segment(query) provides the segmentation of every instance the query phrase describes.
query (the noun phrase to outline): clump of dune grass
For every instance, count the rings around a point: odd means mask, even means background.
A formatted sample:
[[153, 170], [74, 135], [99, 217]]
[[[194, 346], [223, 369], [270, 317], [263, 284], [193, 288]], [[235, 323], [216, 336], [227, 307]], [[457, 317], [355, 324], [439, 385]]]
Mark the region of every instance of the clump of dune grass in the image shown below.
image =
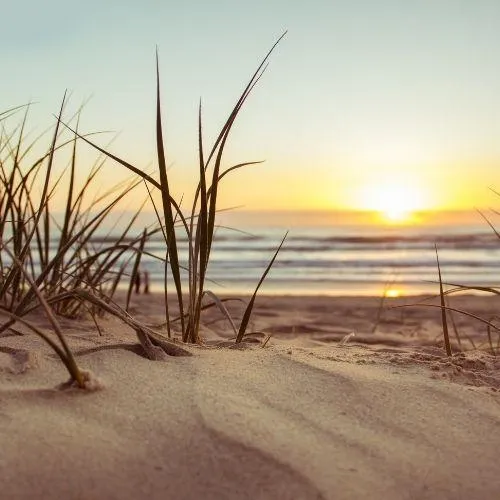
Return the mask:
[[[453, 283], [444, 282], [442, 278], [441, 267], [437, 245], [435, 245], [436, 260], [437, 264], [439, 291], [438, 295], [440, 302], [439, 304], [420, 303], [395, 306], [393, 308], [412, 307], [428, 307], [440, 309], [444, 345], [447, 356], [452, 357], [453, 353], [450, 340], [448, 315], [450, 315], [451, 323], [452, 328], [456, 337], [459, 350], [463, 350], [461, 337], [454, 318], [453, 313], [464, 315], [469, 317], [486, 326], [489, 349], [492, 355], [496, 356], [500, 351], [500, 327], [494, 322], [499, 318], [496, 316], [486, 319], [468, 311], [460, 309], [450, 306], [449, 297], [453, 294], [459, 292], [484, 292], [496, 295], [500, 295], [500, 290], [492, 287], [464, 285]], [[473, 349], [480, 349], [469, 336], [465, 336], [471, 344]], [[496, 332], [497, 337], [496, 346], [493, 339], [493, 331]], [[444, 285], [451, 287], [445, 290]], [[495, 231], [495, 232], [500, 239], [500, 234]]]
[[[475, 319], [486, 326], [486, 330], [489, 349], [492, 355], [496, 356], [500, 351], [500, 329], [495, 322], [498, 318], [494, 316], [488, 319], [482, 318], [469, 312], [453, 308], [446, 303], [445, 298], [454, 293], [461, 292], [481, 292], [496, 295], [500, 295], [500, 289], [493, 287], [464, 285], [453, 283], [446, 283], [450, 288], [444, 293], [439, 262], [439, 258], [437, 256], [440, 291], [440, 295], [442, 316], [443, 332], [447, 354], [451, 356], [451, 349], [448, 334], [448, 327], [446, 317], [446, 312], [453, 314], [453, 312], [465, 315]], [[500, 241], [500, 234], [491, 221], [484, 213], [478, 210], [479, 215], [483, 218]], [[452, 325], [459, 345], [461, 348], [461, 340], [452, 316]], [[496, 346], [493, 338], [493, 331], [495, 331], [497, 336]], [[476, 346], [472, 340], [467, 337], [471, 344], [475, 350]], [[494, 193], [500, 196], [500, 193], [492, 189]], [[492, 210], [495, 214], [499, 215], [499, 212]], [[437, 255], [437, 247], [436, 249], [436, 257]]]
[[[0, 153], [6, 153], [0, 160], [0, 185], [4, 194], [0, 201], [0, 240], [18, 259], [25, 272], [18, 266], [12, 266], [12, 260], [4, 253], [0, 254], [0, 304], [19, 315], [29, 309], [35, 296], [26, 280], [31, 276], [39, 289], [50, 299], [58, 313], [76, 317], [81, 306], [77, 303], [55, 301], [59, 293], [79, 287], [102, 290], [106, 287], [108, 295], [112, 295], [123, 272], [116, 272], [117, 262], [128, 252], [133, 251], [142, 238], [128, 238], [128, 233], [134, 217], [120, 236], [111, 245], [96, 247], [92, 239], [116, 206], [139, 182], [133, 182], [123, 187], [118, 186], [84, 204], [86, 194], [102, 168], [103, 160], [95, 165], [80, 189], [76, 189], [77, 158], [75, 138], [63, 140], [58, 144], [61, 134], [59, 123], [65, 102], [64, 98], [49, 150], [32, 164], [25, 165], [25, 158], [34, 144], [24, 145], [24, 129], [26, 122], [26, 113], [15, 140], [13, 135], [4, 134], [0, 147]], [[61, 224], [55, 217], [51, 199], [57, 190], [63, 190], [62, 180], [65, 173], [68, 177], [65, 207]], [[72, 146], [70, 162], [64, 173], [54, 178], [55, 157], [62, 149]], [[41, 194], [35, 194], [36, 188], [42, 184]], [[50, 248], [55, 241], [56, 249]]]
[[[182, 341], [192, 343], [200, 343], [200, 322], [204, 298], [212, 299], [225, 315], [229, 314], [225, 308], [220, 307], [221, 301], [217, 299], [214, 293], [206, 288], [207, 275], [216, 227], [217, 200], [221, 182], [226, 175], [240, 168], [261, 162], [252, 161], [224, 167], [223, 158], [225, 147], [236, 119], [251, 92], [264, 73], [268, 59], [275, 48], [285, 35], [284, 33], [276, 42], [265, 56], [240, 96], [211, 148], [207, 150], [204, 143], [202, 123], [202, 109], [200, 101], [198, 116], [198, 181], [191, 210], [186, 215], [181, 209], [180, 204], [172, 196], [172, 186], [168, 175], [164, 143], [161, 110], [160, 81], [158, 51], [156, 55], [156, 144], [159, 181], [144, 171], [96, 144], [68, 126], [77, 136], [100, 152], [139, 176], [146, 184], [149, 194], [152, 187], [161, 193], [161, 207], [154, 206], [165, 244], [165, 309], [166, 325], [168, 337], [172, 337], [172, 321], [169, 306], [170, 276], [173, 282], [173, 290], [179, 310], [180, 330]], [[241, 342], [245, 335], [258, 291], [272, 266], [285, 240], [286, 234], [271, 259], [246, 307], [236, 332], [236, 343]], [[188, 260], [184, 263], [180, 262], [177, 230], [184, 232], [188, 242]]]
[[[25, 112], [20, 124], [11, 131], [5, 125], [7, 118], [22, 110], [22, 106], [0, 113], [0, 254], [0, 315], [7, 317], [0, 325], [0, 337], [18, 321], [49, 344], [65, 365], [72, 379], [81, 388], [88, 382], [78, 367], [56, 318], [56, 314], [74, 318], [88, 312], [94, 316], [104, 309], [83, 297], [82, 293], [86, 292], [106, 297], [106, 301], [110, 301], [121, 280], [128, 278], [125, 271], [133, 255], [141, 256], [145, 239], [159, 228], [149, 228], [141, 236], [130, 236], [130, 230], [139, 212], [133, 215], [120, 235], [107, 244], [97, 245], [93, 240], [98, 230], [106, 224], [113, 210], [140, 182], [130, 180], [90, 199], [88, 194], [104, 165], [105, 157], [98, 159], [81, 185], [77, 188], [78, 161], [76, 136], [64, 137], [60, 124], [66, 101], [64, 97], [47, 153], [31, 161], [30, 154], [42, 137], [29, 142], [25, 130], [30, 106], [24, 106]], [[53, 327], [55, 339], [39, 330], [24, 317], [37, 308], [42, 308]], [[64, 189], [66, 193], [64, 212], [59, 220], [55, 215], [52, 202], [54, 194]], [[56, 161], [69, 147], [69, 162], [63, 172], [56, 175]], [[78, 129], [79, 112], [73, 118]]]
[[[178, 202], [172, 198], [163, 143], [158, 58], [157, 54], [157, 107], [156, 134], [159, 181], [92, 142], [89, 134], [83, 135], [79, 132], [79, 111], [67, 121], [62, 118], [67, 96], [63, 98], [47, 153], [30, 163], [27, 159], [39, 138], [27, 144], [25, 133], [29, 106], [19, 106], [0, 113], [0, 186], [2, 194], [0, 201], [0, 314], [8, 318], [0, 326], [0, 337], [18, 321], [45, 341], [63, 362], [77, 387], [89, 387], [88, 373], [79, 368], [57, 320], [57, 314], [73, 318], [89, 313], [94, 317], [105, 312], [117, 317], [134, 330], [149, 359], [163, 359], [165, 355], [191, 355], [188, 351], [172, 340], [172, 323], [180, 323], [181, 340], [190, 343], [200, 343], [200, 322], [202, 310], [215, 305], [232, 323], [237, 344], [245, 337], [257, 294], [276, 259], [286, 237], [280, 243], [256, 286], [237, 327], [220, 298], [206, 287], [208, 267], [216, 229], [217, 197], [221, 181], [226, 175], [240, 168], [261, 162], [246, 162], [223, 167], [223, 152], [234, 122], [247, 98], [265, 70], [269, 56], [284, 35], [282, 35], [264, 58], [241, 95], [207, 155], [203, 140], [201, 103], [198, 116], [199, 179], [190, 213], [184, 215]], [[165, 305], [167, 337], [133, 318], [128, 312], [133, 284], [138, 272], [148, 238], [159, 231], [163, 235], [165, 243]], [[142, 208], [132, 216], [119, 236], [99, 237], [105, 245], [96, 245], [94, 241], [99, 229], [108, 224], [109, 216], [136, 187], [145, 184], [152, 203], [151, 187], [161, 192], [161, 208], [154, 206], [159, 223], [145, 229], [139, 236], [131, 236], [130, 231]], [[88, 195], [107, 158], [111, 158], [138, 175], [136, 179], [113, 188], [87, 202]], [[79, 189], [77, 179], [78, 169], [77, 140], [84, 140], [102, 154]], [[38, 308], [42, 308], [53, 327], [55, 338], [43, 332], [26, 319], [26, 315]], [[52, 201], [56, 190], [62, 190], [67, 179], [65, 205], [61, 223], [55, 218]], [[180, 228], [188, 237], [188, 263], [181, 264], [176, 231]], [[125, 310], [113, 301], [113, 296], [122, 281], [128, 280]], [[55, 158], [70, 147], [69, 162], [62, 174], [55, 174]], [[26, 111], [20, 125], [9, 133], [3, 122], [24, 108]], [[180, 312], [177, 318], [172, 318], [168, 298], [171, 289], [170, 276]], [[64, 136], [64, 130], [72, 131], [71, 137]], [[187, 273], [187, 281], [181, 278], [183, 272]], [[42, 192], [34, 194], [39, 185]], [[50, 248], [56, 240], [56, 248]]]

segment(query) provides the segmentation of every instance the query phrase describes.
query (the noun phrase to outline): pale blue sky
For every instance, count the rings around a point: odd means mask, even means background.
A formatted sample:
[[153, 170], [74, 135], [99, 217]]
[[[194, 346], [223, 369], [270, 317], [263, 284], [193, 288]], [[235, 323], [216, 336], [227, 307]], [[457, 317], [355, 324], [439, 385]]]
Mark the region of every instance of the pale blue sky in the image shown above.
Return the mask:
[[[486, 200], [490, 184], [500, 188], [500, 0], [452, 0], [252, 1], [94, 1], [83, 2], [44, 0], [2, 4], [0, 109], [34, 100], [31, 125], [39, 131], [50, 123], [65, 89], [71, 90], [73, 110], [88, 96], [94, 95], [84, 113], [83, 130], [114, 130], [121, 134], [112, 147], [113, 152], [143, 167], [154, 158], [154, 50], [159, 47], [167, 150], [180, 191], [185, 191], [195, 170], [197, 103], [202, 96], [207, 134], [212, 137], [266, 51], [286, 28], [289, 32], [273, 56], [269, 68], [240, 117], [228, 153], [228, 160], [267, 159], [266, 163], [234, 178], [226, 184], [223, 201], [228, 204], [242, 203], [249, 207], [364, 207], [361, 193], [377, 188], [385, 177], [422, 187], [427, 204], [469, 207]], [[97, 140], [105, 144], [111, 134]]]

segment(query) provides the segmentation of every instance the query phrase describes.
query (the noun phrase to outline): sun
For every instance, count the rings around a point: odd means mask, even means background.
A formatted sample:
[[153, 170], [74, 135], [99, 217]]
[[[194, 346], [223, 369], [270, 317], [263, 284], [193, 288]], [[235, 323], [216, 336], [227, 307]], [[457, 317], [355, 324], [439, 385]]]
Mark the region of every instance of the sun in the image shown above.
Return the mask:
[[391, 288], [385, 292], [384, 295], [385, 297], [390, 298], [397, 298], [401, 296], [402, 295], [402, 291], [398, 289], [394, 288]]
[[365, 186], [361, 191], [360, 198], [360, 204], [363, 209], [377, 212], [387, 223], [406, 223], [413, 222], [415, 218], [415, 212], [426, 208], [427, 202], [425, 195], [425, 191], [415, 182], [388, 179], [390, 180], [378, 180], [369, 185]]
[[388, 207], [380, 211], [380, 212], [388, 222], [403, 222], [409, 220], [412, 216], [412, 211], [406, 210], [396, 206], [392, 207]]

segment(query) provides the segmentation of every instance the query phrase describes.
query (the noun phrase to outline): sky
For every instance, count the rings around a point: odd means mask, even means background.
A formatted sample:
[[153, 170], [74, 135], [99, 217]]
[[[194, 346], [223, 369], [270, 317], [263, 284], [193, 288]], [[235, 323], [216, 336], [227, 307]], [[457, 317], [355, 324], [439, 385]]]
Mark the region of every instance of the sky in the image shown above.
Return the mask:
[[[338, 0], [170, 1], [38, 1], [30, 0], [2, 4], [0, 110], [32, 101], [29, 130], [33, 137], [53, 123], [65, 89], [71, 93], [67, 116], [87, 100], [79, 127], [82, 132], [106, 131], [92, 139], [112, 152], [139, 167], [155, 172], [155, 47], [159, 50], [165, 143], [174, 193], [188, 197], [196, 184], [197, 152], [197, 108], [201, 97], [206, 145], [213, 140], [259, 62], [282, 32], [289, 31], [272, 56], [269, 66], [239, 116], [224, 159], [227, 166], [243, 161], [266, 160], [226, 178], [220, 192], [220, 206], [243, 206], [248, 209], [298, 210], [379, 209], [396, 218], [405, 211], [428, 209], [469, 209], [499, 204], [490, 187], [500, 190], [500, 2], [496, 0]], [[107, 185], [128, 175], [123, 167], [111, 162], [106, 166], [103, 183]], [[92, 151], [81, 144], [78, 169], [84, 173], [90, 168]], [[139, 204], [143, 197], [136, 195], [129, 205]]]

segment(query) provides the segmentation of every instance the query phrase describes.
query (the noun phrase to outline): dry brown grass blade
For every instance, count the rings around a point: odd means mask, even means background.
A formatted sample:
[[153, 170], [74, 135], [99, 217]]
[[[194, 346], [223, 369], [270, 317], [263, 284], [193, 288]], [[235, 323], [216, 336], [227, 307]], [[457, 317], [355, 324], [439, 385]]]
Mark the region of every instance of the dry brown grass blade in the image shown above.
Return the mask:
[[124, 310], [112, 301], [103, 300], [87, 290], [79, 289], [75, 289], [67, 294], [80, 298], [88, 302], [121, 320], [135, 331], [141, 344], [147, 353], [151, 343], [161, 348], [168, 356], [192, 356], [191, 352], [183, 347], [178, 343], [165, 337], [148, 326], [132, 317]]
[[443, 289], [443, 285], [437, 245], [435, 245], [435, 249], [437, 262], [438, 271], [440, 288], [441, 316], [444, 340], [446, 352], [448, 356], [452, 356], [452, 352], [449, 337], [447, 318], [446, 313], [447, 309], [445, 301], [445, 295]]
[[215, 305], [221, 312], [226, 319], [228, 320], [235, 335], [237, 335], [238, 331], [234, 322], [228, 310], [225, 306], [222, 300], [215, 294], [209, 290], [205, 290], [204, 294], [210, 297]]
[[445, 299], [445, 303], [448, 311], [449, 311], [449, 315], [451, 322], [452, 329], [454, 333], [460, 351], [462, 351], [463, 350], [460, 336], [457, 324], [455, 320], [455, 317], [453, 313], [449, 308], [450, 308], [449, 295], [444, 294], [446, 295]]
[[[175, 222], [172, 208], [170, 191], [163, 140], [161, 109], [160, 84], [158, 50], [156, 52], [156, 77], [157, 81], [156, 104], [156, 135], [157, 155], [160, 178], [160, 188], [162, 201], [165, 229], [168, 258], [172, 275], [174, 282], [181, 319], [181, 326], [184, 338], [186, 331], [183, 316], [184, 308], [178, 250], [177, 240], [175, 230]], [[181, 215], [180, 211], [176, 212]]]
[[[474, 319], [486, 325], [490, 325], [491, 328], [495, 330], [500, 332], [500, 328], [493, 323], [473, 313], [463, 310], [452, 307], [447, 307], [445, 304], [444, 309], [450, 311], [455, 312], [469, 317]], [[405, 304], [401, 305], [393, 306], [394, 309], [400, 308], [411, 307], [423, 307], [438, 308], [441, 310], [443, 306], [442, 305], [432, 304], [417, 303], [415, 304]]]
[[[497, 343], [497, 348], [496, 350], [494, 346], [491, 331], [491, 326], [487, 324], [487, 333], [489, 346], [492, 353], [495, 357], [497, 355], [498, 345]], [[490, 318], [489, 322], [491, 323], [495, 320], [499, 321], [499, 317], [495, 315]], [[500, 336], [499, 334], [499, 338], [500, 340]]]
[[236, 339], [236, 343], [241, 342], [245, 334], [252, 312], [255, 300], [260, 287], [264, 281], [267, 275], [274, 263], [283, 245], [288, 234], [288, 231], [284, 236], [281, 242], [263, 274], [260, 279], [254, 292], [248, 304], [243, 316], [238, 332]]
[[128, 312], [131, 298], [132, 291], [139, 276], [139, 269], [141, 260], [143, 253], [146, 240], [147, 236], [147, 232], [145, 229], [139, 243], [139, 247], [136, 253], [136, 257], [132, 271], [128, 288], [127, 293], [125, 310]]
[[[35, 283], [24, 269], [21, 261], [6, 248], [2, 244], [0, 240], [0, 249], [8, 253], [13, 262], [25, 276], [34, 294], [43, 308], [47, 317], [53, 328], [62, 346], [62, 350], [54, 348], [56, 344], [52, 342], [48, 342], [58, 355], [65, 365], [72, 379], [77, 382], [79, 388], [84, 388], [85, 384], [83, 376], [67, 343], [61, 328], [51, 308], [39, 290]], [[15, 321], [18, 316], [9, 312], [11, 317], [11, 321]], [[42, 338], [47, 342], [47, 337], [42, 335]], [[40, 335], [40, 332], [34, 331]]]

